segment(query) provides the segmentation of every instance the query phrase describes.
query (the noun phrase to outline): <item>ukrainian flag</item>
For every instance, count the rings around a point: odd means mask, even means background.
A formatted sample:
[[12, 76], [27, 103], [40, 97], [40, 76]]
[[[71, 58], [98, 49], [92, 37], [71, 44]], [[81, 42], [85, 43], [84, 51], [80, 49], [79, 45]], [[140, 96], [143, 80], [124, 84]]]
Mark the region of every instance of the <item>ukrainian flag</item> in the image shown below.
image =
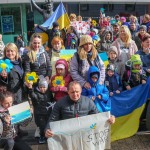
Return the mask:
[[111, 103], [111, 114], [112, 114], [116, 117], [116, 121], [115, 124], [112, 125], [111, 136], [111, 140], [113, 141], [129, 137], [133, 135], [137, 132], [139, 127], [140, 117], [145, 107], [146, 102], [149, 97], [150, 99], [150, 79], [149, 77], [146, 84], [143, 84], [133, 88], [129, 91], [124, 91], [117, 95], [115, 95], [112, 97], [110, 97]]
[[64, 7], [63, 3], [60, 3], [56, 10], [55, 11], [50, 18], [45, 21], [41, 26], [49, 28], [53, 28], [52, 27], [53, 22], [58, 22], [59, 26], [60, 26], [60, 30], [64, 28], [65, 27], [69, 26], [70, 25], [70, 21], [67, 13]]
[[108, 56], [106, 52], [101, 52], [103, 53], [99, 53], [99, 57], [101, 58], [104, 63], [104, 64], [106, 68], [109, 63], [108, 60]]

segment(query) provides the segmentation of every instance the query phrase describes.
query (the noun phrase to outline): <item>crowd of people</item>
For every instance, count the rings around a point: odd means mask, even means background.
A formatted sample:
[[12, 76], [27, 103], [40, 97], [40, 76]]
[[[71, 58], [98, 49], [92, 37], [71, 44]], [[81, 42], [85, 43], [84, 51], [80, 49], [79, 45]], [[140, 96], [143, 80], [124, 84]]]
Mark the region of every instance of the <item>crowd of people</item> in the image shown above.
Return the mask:
[[[54, 133], [50, 130], [49, 122], [83, 116], [111, 110], [111, 105], [109, 105], [109, 97], [120, 93], [125, 90], [130, 90], [134, 87], [146, 83], [150, 73], [150, 15], [146, 14], [144, 15], [142, 24], [139, 23], [136, 16], [130, 15], [128, 23], [125, 17], [117, 15], [115, 17], [115, 23], [111, 23], [110, 17], [106, 17], [100, 14], [99, 22], [93, 24], [92, 18], [89, 18], [85, 23], [90, 26], [86, 33], [79, 33], [74, 25], [82, 21], [82, 17], [74, 14], [70, 14], [71, 25], [67, 29], [59, 30], [59, 25], [57, 22], [53, 22], [53, 29], [46, 29], [39, 25], [35, 25], [49, 35], [48, 38], [47, 50], [45, 50], [45, 45], [42, 45], [42, 36], [38, 33], [34, 33], [31, 37], [28, 47], [24, 47], [23, 39], [21, 35], [18, 36], [16, 43], [9, 43], [4, 45], [2, 41], [2, 36], [0, 36], [0, 94], [0, 120], [3, 125], [3, 132], [1, 133], [0, 146], [4, 147], [4, 150], [12, 150], [17, 144], [16, 135], [16, 130], [19, 136], [22, 131], [20, 129], [21, 123], [15, 125], [11, 125], [11, 119], [9, 115], [8, 108], [14, 105], [22, 103], [25, 100], [31, 99], [33, 107], [33, 114], [35, 119], [35, 123], [39, 129], [39, 143], [41, 144], [46, 142], [46, 138], [53, 136]], [[77, 51], [69, 61], [60, 58], [60, 53], [62, 49], [76, 49]], [[29, 83], [25, 79], [27, 74], [34, 72], [38, 75], [38, 80], [35, 84], [31, 78]], [[105, 66], [104, 63], [98, 53], [107, 53], [109, 65]], [[115, 117], [111, 116], [108, 120], [111, 124], [115, 122]], [[31, 149], [24, 143], [28, 148], [25, 149]]]

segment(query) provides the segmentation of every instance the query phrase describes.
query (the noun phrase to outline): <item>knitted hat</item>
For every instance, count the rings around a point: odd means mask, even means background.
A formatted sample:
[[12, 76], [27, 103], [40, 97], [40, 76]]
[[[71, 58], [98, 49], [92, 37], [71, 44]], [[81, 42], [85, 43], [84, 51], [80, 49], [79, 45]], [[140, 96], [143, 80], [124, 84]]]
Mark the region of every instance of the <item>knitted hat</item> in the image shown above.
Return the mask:
[[99, 78], [99, 74], [96, 72], [92, 73], [91, 74], [91, 78], [94, 77], [98, 79]]
[[136, 65], [137, 64], [142, 65], [142, 62], [139, 54], [134, 54], [136, 55], [132, 55], [130, 59], [130, 60], [132, 63], [132, 65]]
[[80, 47], [84, 45], [85, 44], [89, 43], [93, 44], [93, 42], [91, 36], [87, 35], [83, 35], [80, 39], [80, 44], [79, 45]]
[[107, 72], [108, 70], [115, 71], [115, 66], [112, 64], [108, 64], [107, 67]]
[[118, 57], [118, 51], [116, 46], [111, 46], [108, 51], [109, 54], [111, 51], [114, 51]]
[[53, 22], [53, 28], [58, 27], [60, 25], [56, 22]]
[[124, 22], [126, 22], [126, 18], [125, 17], [121, 17], [120, 20]]
[[147, 31], [147, 27], [145, 25], [141, 25], [139, 28], [139, 30], [143, 29], [143, 30]]
[[58, 64], [56, 67], [56, 68], [60, 68], [64, 69], [66, 67], [62, 64]]
[[38, 87], [43, 87], [48, 88], [48, 83], [45, 78], [44, 78], [40, 79], [40, 80], [38, 84]]

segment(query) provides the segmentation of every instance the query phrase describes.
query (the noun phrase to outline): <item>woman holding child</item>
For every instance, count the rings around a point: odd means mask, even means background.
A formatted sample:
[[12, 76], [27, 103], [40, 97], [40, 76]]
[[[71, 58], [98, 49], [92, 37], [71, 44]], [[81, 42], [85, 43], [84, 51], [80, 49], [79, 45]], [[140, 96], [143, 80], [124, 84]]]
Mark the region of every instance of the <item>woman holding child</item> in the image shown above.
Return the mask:
[[82, 87], [84, 87], [88, 89], [91, 88], [90, 84], [87, 80], [87, 73], [90, 67], [91, 66], [95, 66], [99, 69], [100, 73], [100, 83], [103, 84], [105, 77], [105, 69], [103, 61], [101, 59], [98, 54], [96, 49], [93, 45], [93, 43], [92, 38], [88, 35], [84, 35], [80, 38], [80, 42], [78, 50], [74, 55], [70, 62], [70, 72], [73, 79], [80, 83]]

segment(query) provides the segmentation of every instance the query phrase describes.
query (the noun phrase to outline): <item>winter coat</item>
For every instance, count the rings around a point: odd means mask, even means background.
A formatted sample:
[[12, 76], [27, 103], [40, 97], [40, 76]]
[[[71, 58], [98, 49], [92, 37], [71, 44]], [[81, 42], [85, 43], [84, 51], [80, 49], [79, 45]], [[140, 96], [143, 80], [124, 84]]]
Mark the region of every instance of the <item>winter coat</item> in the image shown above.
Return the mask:
[[114, 73], [114, 75], [110, 77], [110, 76], [107, 75], [109, 74], [106, 74], [105, 83], [106, 86], [110, 93], [111, 92], [116, 93], [116, 92], [118, 89], [121, 93], [122, 89], [122, 84], [120, 76], [116, 73]]
[[141, 84], [142, 84], [142, 80], [145, 80], [146, 82], [147, 78], [145, 74], [146, 73], [141, 70], [138, 72], [137, 73], [133, 72], [131, 71], [133, 70], [127, 70], [124, 72], [123, 79], [123, 85], [126, 90], [126, 86], [130, 86], [132, 88]]
[[56, 71], [56, 73], [51, 79], [51, 84], [50, 89], [54, 94], [54, 99], [57, 101], [61, 99], [63, 97], [69, 94], [67, 92], [64, 88], [67, 88], [69, 84], [72, 80], [70, 73], [68, 71], [68, 66], [67, 62], [61, 59], [57, 61], [55, 65], [55, 67], [59, 64], [63, 64], [65, 67], [65, 74], [63, 78], [63, 79], [65, 83], [64, 82], [64, 87], [61, 87], [59, 91], [55, 91], [54, 88], [56, 87], [54, 87], [52, 82], [58, 77], [60, 76]]
[[68, 49], [77, 49], [78, 45], [78, 37], [73, 33], [69, 33], [66, 35], [65, 48]]
[[[104, 104], [107, 103], [107, 102], [109, 98], [109, 92], [105, 85], [101, 85], [99, 84], [100, 80], [100, 72], [98, 68], [94, 66], [92, 66], [89, 68], [88, 75], [88, 82], [90, 83], [91, 87], [90, 89], [87, 89], [83, 87], [82, 91], [82, 95], [87, 96], [91, 99], [93, 98], [91, 97], [95, 97], [94, 103], [95, 103], [97, 108], [100, 112], [104, 112], [107, 110], [104, 108]], [[93, 82], [91, 78], [92, 73], [96, 73], [98, 74], [98, 78], [97, 82]], [[98, 96], [99, 94], [102, 98], [103, 99], [99, 99]]]
[[4, 119], [7, 115], [10, 115], [8, 110], [5, 110], [0, 104], [0, 120], [2, 121], [3, 127], [2, 137], [0, 138], [4, 139], [13, 138], [16, 136], [16, 132], [14, 126], [14, 125], [9, 124], [11, 125], [7, 125], [7, 124]]
[[72, 100], [71, 100], [69, 96], [66, 96], [61, 99], [61, 100], [56, 103], [54, 107], [51, 115], [47, 124], [46, 129], [50, 129], [50, 125], [49, 123], [51, 122], [63, 120], [67, 119], [71, 119], [72, 118], [86, 116], [92, 114], [97, 114], [98, 112], [98, 111], [94, 103], [88, 98], [84, 96], [80, 96], [80, 99], [76, 102]]
[[150, 54], [146, 54], [141, 50], [140, 50], [136, 53], [139, 54], [143, 64], [142, 67], [144, 71], [145, 71], [147, 76], [150, 76], [150, 73], [146, 71], [148, 70], [146, 69], [150, 69]]
[[[129, 50], [127, 56], [128, 54], [128, 59], [130, 59], [131, 55], [135, 54], [137, 50], [138, 50], [136, 45], [134, 41], [132, 39], [129, 45]], [[121, 47], [120, 42], [121, 40], [122, 39], [118, 38], [112, 43], [112, 46], [116, 46], [118, 51], [118, 59], [121, 60], [121, 52], [120, 45]]]
[[[142, 49], [142, 44], [141, 46], [142, 41], [139, 36], [139, 32], [137, 32], [134, 39], [133, 39], [135, 42], [137, 46], [138, 50]], [[145, 38], [145, 36], [149, 36], [149, 34], [147, 32], [144, 36]]]
[[115, 72], [122, 78], [125, 66], [125, 64], [121, 62], [122, 61], [116, 58], [117, 59], [113, 61], [108, 58], [108, 60], [109, 64], [113, 64], [115, 68]]
[[[99, 47], [98, 52], [108, 52], [109, 49], [113, 41], [113, 35], [111, 31], [105, 31], [105, 33], [103, 39], [101, 39], [100, 44], [100, 49]], [[109, 32], [111, 36], [111, 39], [110, 40], [106, 40], [106, 36]]]
[[49, 89], [45, 92], [47, 93], [41, 93], [38, 88], [37, 86], [35, 89], [36, 90], [30, 89], [29, 90], [29, 95], [31, 98], [34, 109], [34, 114], [43, 115], [47, 115], [49, 113], [48, 109], [49, 111], [48, 107], [50, 106], [50, 102], [53, 102], [53, 96], [51, 91], [49, 91]]
[[48, 35], [48, 46], [51, 50], [52, 46], [51, 43], [53, 38], [56, 36], [62, 37], [61, 36], [61, 32], [60, 31], [56, 31], [52, 28], [53, 29], [48, 29], [39, 25], [38, 26], [39, 30], [40, 29]]
[[50, 59], [46, 51], [44, 49], [40, 52], [39, 57], [39, 59], [32, 63], [29, 58], [28, 53], [24, 55], [24, 69], [25, 73], [30, 72], [36, 72], [38, 76], [39, 75], [43, 75], [44, 77], [49, 76], [50, 78], [52, 70], [51, 67]]
[[[4, 80], [0, 75], [0, 84], [6, 86], [8, 90], [12, 92], [12, 94], [13, 92], [15, 97], [14, 100], [14, 105], [15, 103], [17, 104], [22, 102], [22, 95], [23, 79], [23, 73], [24, 73], [22, 68], [21, 61], [12, 61], [10, 62], [14, 65], [10, 72], [9, 71], [8, 76], [6, 80]], [[18, 67], [15, 67], [16, 66]]]
[[[73, 79], [74, 80], [80, 83], [83, 88], [84, 85], [87, 81], [87, 73], [89, 69], [90, 65], [88, 61], [86, 60], [81, 60], [79, 57], [78, 53], [75, 53], [73, 57], [70, 62], [70, 72]], [[102, 81], [102, 83], [105, 79], [105, 68], [104, 63], [100, 57], [99, 57], [97, 53], [97, 56], [94, 61], [91, 61], [91, 63], [95, 66], [99, 68], [100, 72], [100, 81]]]

